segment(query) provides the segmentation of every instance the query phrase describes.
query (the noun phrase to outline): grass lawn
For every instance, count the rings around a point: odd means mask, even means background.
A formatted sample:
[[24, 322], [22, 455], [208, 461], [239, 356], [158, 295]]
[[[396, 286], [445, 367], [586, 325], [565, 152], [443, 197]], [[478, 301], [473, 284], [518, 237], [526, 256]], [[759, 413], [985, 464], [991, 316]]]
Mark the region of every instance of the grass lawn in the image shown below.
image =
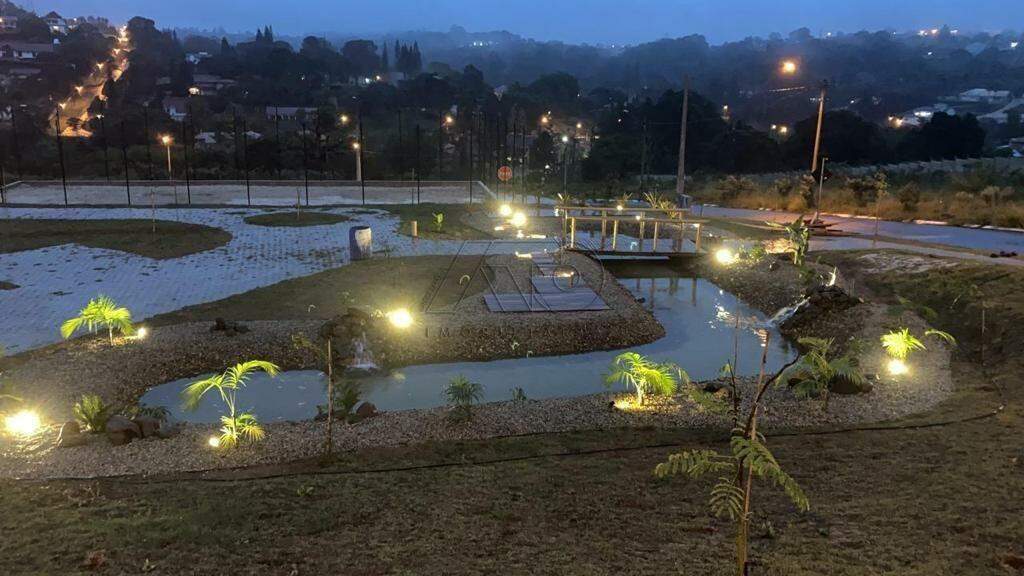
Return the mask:
[[[426, 203], [413, 205], [376, 205], [371, 207], [388, 211], [398, 216], [401, 221], [400, 232], [407, 235], [411, 235], [411, 221], [417, 221], [419, 237], [431, 239], [450, 240], [475, 240], [488, 239], [492, 236], [472, 226], [465, 221], [473, 212], [485, 209], [479, 205], [453, 204], [431, 204]], [[439, 230], [435, 224], [434, 214], [444, 214], [443, 224]]]
[[350, 221], [351, 217], [341, 214], [335, 214], [303, 210], [298, 212], [293, 211], [283, 212], [276, 212], [245, 217], [244, 221], [248, 224], [271, 227], [301, 227], [329, 225]]
[[[85, 558], [103, 559], [102, 574], [494, 574], [510, 575], [730, 574], [734, 535], [730, 523], [711, 517], [706, 502], [713, 479], [657, 481], [651, 471], [668, 453], [684, 448], [728, 449], [725, 435], [698, 431], [610, 430], [362, 451], [322, 468], [313, 463], [157, 479], [0, 483], [0, 574], [70, 574], [82, 572]], [[767, 440], [781, 464], [809, 494], [811, 511], [799, 514], [776, 488], [755, 484], [752, 541], [753, 575], [1014, 575], [1006, 565], [1024, 557], [1024, 516], [1019, 502], [1024, 489], [1024, 457], [1020, 343], [1024, 337], [1023, 270], [962, 263], [937, 272], [858, 273], [862, 287], [887, 296], [895, 291], [937, 311], [936, 324], [956, 335], [961, 345], [953, 370], [961, 390], [935, 410], [894, 424], [912, 428], [771, 436]], [[986, 301], [991, 308], [987, 365], [979, 366], [980, 331], [968, 319]], [[855, 253], [828, 255], [853, 274], [859, 265]], [[325, 275], [314, 293], [326, 296], [332, 286]], [[250, 307], [254, 312], [275, 302], [269, 294]], [[427, 273], [404, 272], [400, 283], [419, 277], [426, 283]], [[963, 285], [981, 287], [955, 300]], [[996, 415], [966, 420], [992, 412], [1001, 403], [1007, 408]], [[302, 304], [279, 304], [299, 314]], [[361, 290], [354, 278], [344, 289]], [[383, 266], [384, 260], [353, 265]], [[248, 306], [239, 297], [235, 310]]]
[[223, 246], [231, 240], [232, 234], [219, 228], [195, 224], [157, 220], [154, 234], [152, 221], [140, 219], [114, 220], [9, 219], [0, 223], [0, 253], [10, 253], [72, 243], [91, 247], [118, 250], [156, 259], [173, 259]]
[[[452, 256], [425, 256], [417, 257], [376, 258], [352, 263], [342, 267], [256, 289], [220, 300], [188, 307], [152, 318], [147, 324], [162, 325], [196, 321], [211, 321], [219, 316], [229, 320], [282, 320], [332, 317], [345, 311], [352, 305], [373, 309], [387, 310], [397, 307], [416, 309], [431, 290], [446, 274], [453, 262]], [[454, 263], [454, 270], [461, 271], [465, 266], [479, 266], [480, 257], [462, 257]]]

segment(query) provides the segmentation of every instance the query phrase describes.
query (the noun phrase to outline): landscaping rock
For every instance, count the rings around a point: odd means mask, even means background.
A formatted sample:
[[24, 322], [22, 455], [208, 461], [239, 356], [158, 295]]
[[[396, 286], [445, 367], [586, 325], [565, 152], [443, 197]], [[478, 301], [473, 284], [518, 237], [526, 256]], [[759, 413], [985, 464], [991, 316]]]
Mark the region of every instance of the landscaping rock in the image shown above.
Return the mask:
[[812, 289], [807, 293], [805, 302], [783, 323], [782, 328], [788, 330], [798, 326], [804, 326], [825, 315], [844, 311], [861, 303], [860, 299], [848, 295], [843, 289], [836, 285], [829, 286], [821, 285]]
[[168, 439], [180, 434], [183, 428], [183, 424], [179, 423], [172, 425], [166, 422], [161, 422], [160, 427], [156, 430], [155, 435], [157, 438], [164, 439]]
[[60, 448], [66, 448], [80, 446], [86, 444], [88, 439], [82, 432], [78, 423], [74, 421], [68, 421], [62, 425], [59, 434], [57, 445]]
[[357, 408], [355, 412], [356, 416], [360, 419], [367, 419], [378, 415], [379, 413], [375, 405], [369, 402], [362, 402]]
[[119, 446], [129, 444], [133, 439], [141, 437], [142, 433], [138, 425], [131, 420], [123, 416], [115, 415], [108, 420], [105, 431], [108, 439], [112, 445]]
[[830, 384], [829, 389], [831, 393], [839, 395], [850, 395], [865, 394], [870, 392], [874, 389], [872, 383], [867, 379], [861, 385], [842, 378], [836, 378]]
[[150, 416], [138, 416], [131, 421], [139, 428], [142, 438], [157, 437], [162, 426], [162, 422], [160, 419]]
[[226, 336], [231, 337], [240, 334], [244, 334], [250, 331], [249, 327], [243, 324], [235, 322], [228, 322], [223, 318], [217, 317], [214, 324], [210, 329], [211, 333], [218, 332], [224, 332]]

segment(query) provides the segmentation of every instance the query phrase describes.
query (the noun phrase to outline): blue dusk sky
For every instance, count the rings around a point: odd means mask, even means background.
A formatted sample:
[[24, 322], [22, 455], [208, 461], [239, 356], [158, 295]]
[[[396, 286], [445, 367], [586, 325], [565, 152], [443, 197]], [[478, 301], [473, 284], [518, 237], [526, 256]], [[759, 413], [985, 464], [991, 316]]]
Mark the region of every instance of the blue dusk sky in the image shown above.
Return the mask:
[[41, 14], [54, 9], [65, 16], [102, 15], [120, 23], [137, 14], [155, 19], [160, 27], [224, 28], [229, 31], [247, 31], [270, 23], [279, 34], [296, 35], [331, 32], [368, 35], [407, 30], [447, 30], [454, 24], [472, 31], [506, 30], [540, 40], [559, 40], [575, 43], [633, 43], [700, 32], [714, 43], [806, 27], [814, 32], [888, 29], [901, 30], [939, 27], [945, 24], [966, 31], [999, 31], [1021, 26], [1024, 21], [1024, 0], [817, 0], [591, 0], [383, 0], [361, 1], [315, 0], [32, 0], [23, 3]]

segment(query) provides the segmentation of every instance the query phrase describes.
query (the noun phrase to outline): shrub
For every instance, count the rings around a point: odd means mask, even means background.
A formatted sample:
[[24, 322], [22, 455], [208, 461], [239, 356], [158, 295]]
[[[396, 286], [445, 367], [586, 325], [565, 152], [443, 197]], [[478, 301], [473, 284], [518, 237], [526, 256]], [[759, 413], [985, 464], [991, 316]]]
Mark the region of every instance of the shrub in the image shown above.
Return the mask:
[[97, 395], [84, 395], [79, 402], [74, 405], [73, 412], [75, 419], [81, 424], [84, 429], [94, 433], [100, 433], [104, 431], [108, 420], [114, 413], [113, 407], [104, 403], [102, 399]]
[[716, 188], [720, 197], [724, 201], [733, 200], [744, 195], [756, 192], [757, 188], [756, 184], [748, 178], [732, 176], [728, 176], [718, 182]]
[[921, 199], [921, 192], [919, 187], [915, 183], [911, 182], [900, 187], [895, 194], [903, 209], [909, 212], [915, 210]]
[[782, 382], [791, 382], [793, 391], [798, 397], [822, 397], [825, 408], [827, 411], [830, 387], [838, 380], [861, 386], [867, 382], [860, 370], [855, 359], [848, 355], [833, 357], [833, 340], [805, 337], [798, 340], [801, 345], [807, 347], [808, 351], [800, 358], [799, 362], [790, 367], [782, 376]]
[[452, 409], [450, 417], [453, 421], [462, 422], [471, 420], [473, 416], [473, 406], [481, 401], [483, 394], [483, 385], [473, 382], [460, 375], [451, 380], [444, 390], [444, 395], [448, 404]]

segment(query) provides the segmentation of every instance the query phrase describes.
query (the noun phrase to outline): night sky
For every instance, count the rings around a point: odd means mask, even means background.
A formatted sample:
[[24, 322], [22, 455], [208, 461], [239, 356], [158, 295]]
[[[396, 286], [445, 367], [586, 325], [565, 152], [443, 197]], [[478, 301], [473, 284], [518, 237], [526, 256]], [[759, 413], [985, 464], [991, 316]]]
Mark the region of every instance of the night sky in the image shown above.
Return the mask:
[[633, 43], [700, 32], [715, 42], [808, 27], [814, 32], [890, 29], [901, 30], [939, 27], [944, 24], [967, 31], [995, 31], [1024, 26], [1024, 0], [785, 0], [773, 2], [762, 0], [509, 0], [246, 0], [31, 0], [23, 3], [41, 14], [54, 8], [65, 16], [99, 14], [120, 22], [137, 14], [155, 19], [160, 27], [191, 27], [211, 29], [221, 26], [230, 31], [252, 30], [271, 23], [279, 34], [299, 35], [334, 32], [369, 35], [404, 30], [446, 30], [455, 23], [471, 31], [506, 30], [537, 39], [584, 43]]

